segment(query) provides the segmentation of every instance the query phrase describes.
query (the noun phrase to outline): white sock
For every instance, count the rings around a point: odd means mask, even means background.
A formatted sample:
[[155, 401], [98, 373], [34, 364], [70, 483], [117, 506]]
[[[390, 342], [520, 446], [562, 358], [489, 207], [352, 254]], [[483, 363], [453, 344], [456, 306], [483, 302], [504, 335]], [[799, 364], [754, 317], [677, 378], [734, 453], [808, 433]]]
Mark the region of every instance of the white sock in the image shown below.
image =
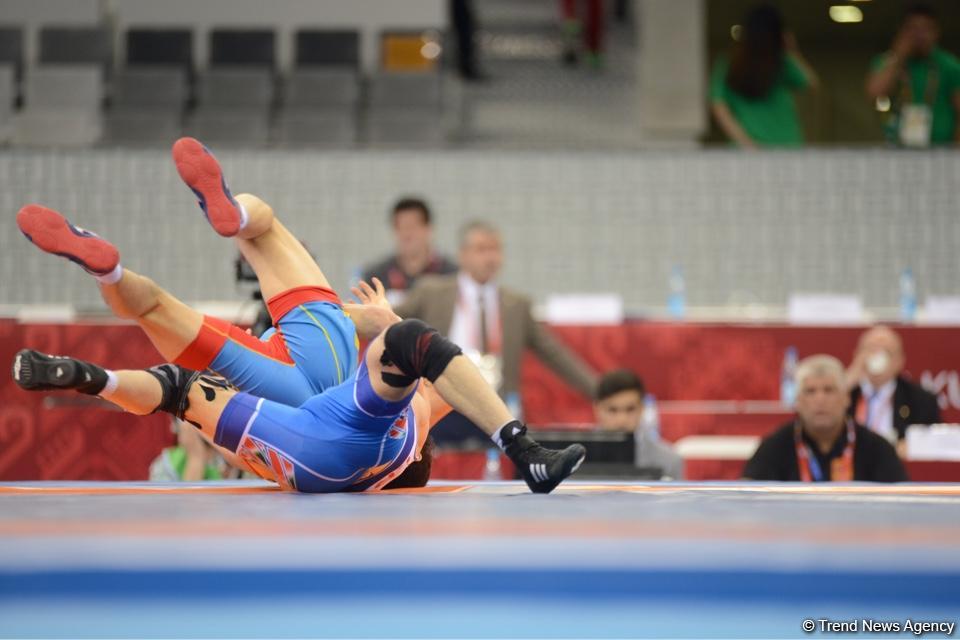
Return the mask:
[[99, 283], [107, 285], [116, 284], [122, 278], [123, 272], [122, 266], [118, 263], [112, 271], [104, 275], [94, 276]]
[[118, 379], [115, 373], [111, 370], [105, 370], [107, 377], [107, 381], [104, 387], [98, 394], [98, 395], [102, 396], [106, 394], [111, 394], [116, 391], [118, 384]]
[[249, 219], [248, 213], [245, 208], [241, 203], [237, 202], [238, 208], [240, 212], [240, 219], [239, 230], [243, 230], [247, 226]]
[[[510, 422], [506, 423], [499, 428], [495, 431], [491, 438], [497, 445], [500, 449], [505, 449], [505, 446], [502, 437], [501, 433], [504, 428], [515, 422], [515, 420], [511, 420]], [[518, 431], [519, 427], [514, 427], [513, 432], [514, 436]]]

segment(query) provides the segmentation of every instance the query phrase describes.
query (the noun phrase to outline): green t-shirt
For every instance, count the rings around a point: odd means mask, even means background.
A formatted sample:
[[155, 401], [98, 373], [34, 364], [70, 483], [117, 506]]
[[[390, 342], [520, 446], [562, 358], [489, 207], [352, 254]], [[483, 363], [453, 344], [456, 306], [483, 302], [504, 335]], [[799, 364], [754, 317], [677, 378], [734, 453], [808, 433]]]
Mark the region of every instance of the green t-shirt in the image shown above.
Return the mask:
[[[896, 117], [897, 107], [904, 99], [909, 97], [909, 104], [929, 104], [932, 96], [932, 110], [931, 143], [936, 144], [948, 144], [954, 142], [957, 123], [956, 108], [953, 101], [955, 96], [960, 90], [960, 59], [936, 47], [928, 58], [913, 58], [908, 60], [905, 66], [906, 74], [909, 81], [909, 91], [899, 83], [890, 98], [893, 104], [893, 118], [888, 122], [887, 133], [891, 139], [896, 139], [898, 121]], [[871, 66], [872, 71], [881, 68], [889, 54], [885, 53], [875, 57]], [[934, 96], [927, 95], [933, 91], [927, 83], [932, 69], [936, 69], [936, 92]]]
[[[180, 446], [165, 448], [161, 454], [152, 464], [150, 470], [150, 481], [165, 481], [170, 482], [181, 481], [186, 467], [187, 459], [186, 450]], [[218, 480], [222, 478], [220, 471], [216, 466], [208, 463], [204, 469], [204, 480]]]
[[809, 80], [797, 62], [789, 55], [785, 55], [782, 69], [767, 95], [758, 99], [749, 98], [733, 90], [726, 82], [730, 64], [728, 58], [722, 57], [715, 63], [711, 78], [711, 101], [725, 103], [741, 126], [757, 144], [767, 146], [802, 146], [803, 135], [792, 92], [807, 88]]

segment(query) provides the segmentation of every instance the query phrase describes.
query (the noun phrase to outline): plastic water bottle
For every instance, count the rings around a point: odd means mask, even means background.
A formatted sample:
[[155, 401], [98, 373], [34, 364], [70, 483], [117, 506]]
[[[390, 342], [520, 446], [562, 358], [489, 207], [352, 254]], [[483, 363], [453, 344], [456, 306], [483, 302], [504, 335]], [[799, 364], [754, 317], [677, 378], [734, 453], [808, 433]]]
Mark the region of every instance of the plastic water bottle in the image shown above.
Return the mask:
[[681, 320], [685, 317], [686, 305], [686, 292], [684, 272], [681, 266], [677, 265], [673, 267], [669, 281], [668, 313], [670, 317], [676, 320]]
[[656, 401], [656, 397], [649, 393], [644, 396], [644, 405], [638, 427], [642, 433], [646, 434], [653, 439], [660, 439], [660, 434], [659, 415]]
[[483, 481], [502, 481], [500, 453], [499, 448], [488, 448], [486, 452], [486, 460], [483, 477]]
[[788, 407], [792, 407], [796, 399], [796, 386], [794, 378], [798, 360], [797, 349], [793, 346], [789, 346], [785, 352], [782, 364], [781, 373], [780, 398], [783, 405]]
[[900, 319], [904, 322], [913, 322], [915, 319], [917, 308], [916, 283], [911, 268], [907, 267], [902, 270], [900, 277]]

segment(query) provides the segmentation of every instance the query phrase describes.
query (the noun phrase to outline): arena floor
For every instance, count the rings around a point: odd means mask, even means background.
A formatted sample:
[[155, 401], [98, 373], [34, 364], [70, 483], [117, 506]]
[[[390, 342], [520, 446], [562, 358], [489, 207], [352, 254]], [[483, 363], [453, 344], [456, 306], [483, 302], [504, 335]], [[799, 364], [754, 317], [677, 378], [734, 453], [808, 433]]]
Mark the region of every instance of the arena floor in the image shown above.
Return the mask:
[[245, 482], [181, 485], [25, 482], [0, 484], [0, 637], [455, 637], [625, 638], [630, 637], [804, 637], [804, 619], [958, 622], [960, 607], [960, 485], [837, 485], [826, 487], [767, 484], [564, 484], [553, 496], [530, 495], [521, 483], [436, 484], [426, 489], [376, 494], [304, 495], [282, 493], [264, 484]]

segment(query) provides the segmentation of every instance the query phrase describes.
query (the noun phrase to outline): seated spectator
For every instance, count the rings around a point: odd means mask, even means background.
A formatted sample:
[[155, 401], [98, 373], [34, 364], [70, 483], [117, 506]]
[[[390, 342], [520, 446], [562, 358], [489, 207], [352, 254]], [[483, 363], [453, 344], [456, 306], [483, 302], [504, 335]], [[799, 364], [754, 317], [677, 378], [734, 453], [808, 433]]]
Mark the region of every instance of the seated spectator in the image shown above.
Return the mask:
[[420, 276], [426, 274], [449, 274], [457, 271], [457, 265], [444, 256], [435, 252], [432, 245], [432, 217], [429, 207], [423, 200], [415, 198], [403, 198], [394, 205], [391, 216], [395, 242], [396, 253], [376, 264], [368, 266], [363, 273], [363, 279], [369, 283], [373, 277], [379, 278], [387, 290], [390, 301], [395, 305], [401, 302], [406, 291], [411, 288]]
[[223, 478], [226, 465], [215, 449], [190, 425], [178, 420], [174, 420], [174, 428], [177, 434], [178, 445], [164, 449], [158, 457], [150, 464], [149, 477], [150, 481], [169, 482], [185, 481], [192, 482], [207, 480], [218, 480]]
[[660, 440], [656, 433], [652, 433], [640, 424], [644, 408], [645, 388], [641, 379], [631, 371], [624, 369], [607, 372], [599, 379], [594, 404], [594, 412], [598, 428], [606, 430], [627, 431], [634, 433], [636, 450], [635, 465], [645, 469], [660, 469], [662, 477], [679, 480], [683, 478], [683, 460], [669, 445]]
[[745, 479], [773, 481], [802, 481], [806, 482], [847, 481], [899, 482], [908, 480], [906, 472], [893, 447], [884, 438], [856, 423], [847, 414], [850, 400], [846, 389], [844, 368], [840, 361], [830, 355], [816, 355], [804, 359], [798, 365], [795, 376], [797, 392], [795, 419], [782, 426], [764, 439], [752, 458], [747, 462], [743, 474]]
[[867, 331], [860, 337], [853, 361], [847, 373], [848, 384], [851, 389], [849, 414], [857, 421], [896, 445], [902, 457], [905, 452], [905, 435], [907, 427], [912, 424], [934, 424], [940, 422], [940, 410], [935, 396], [902, 375], [905, 359], [902, 342], [898, 334], [889, 327], [879, 326]]
[[763, 4], [751, 10], [744, 19], [740, 35], [730, 56], [718, 59], [712, 72], [711, 91], [712, 111], [720, 127], [732, 142], [743, 148], [755, 148], [761, 146], [802, 146], [803, 136], [792, 92], [817, 87], [817, 76], [801, 55], [792, 34], [785, 32], [781, 14], [774, 6]]
[[888, 139], [910, 146], [924, 147], [932, 145], [957, 144], [960, 140], [958, 117], [960, 113], [960, 59], [938, 47], [940, 29], [934, 8], [924, 3], [915, 3], [907, 9], [903, 22], [895, 37], [890, 50], [874, 59], [866, 84], [867, 95], [876, 100], [888, 99], [890, 105], [886, 131]]

